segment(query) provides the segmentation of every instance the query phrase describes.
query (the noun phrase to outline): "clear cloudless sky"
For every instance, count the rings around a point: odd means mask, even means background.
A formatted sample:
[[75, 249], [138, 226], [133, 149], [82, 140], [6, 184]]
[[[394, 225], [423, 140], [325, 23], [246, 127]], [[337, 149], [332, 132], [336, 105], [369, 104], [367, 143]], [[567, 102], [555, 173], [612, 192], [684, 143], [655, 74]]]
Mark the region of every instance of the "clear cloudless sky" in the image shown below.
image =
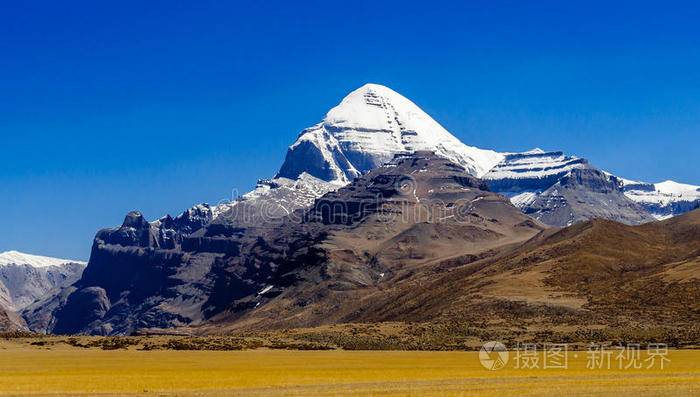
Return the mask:
[[215, 203], [251, 189], [258, 178], [273, 176], [283, 160], [287, 147], [302, 129], [315, 123], [347, 93], [367, 82], [385, 84], [414, 101], [466, 144], [503, 151], [519, 151], [537, 147], [560, 150], [587, 158], [595, 165], [624, 177], [655, 182], [668, 179], [699, 185], [700, 85], [700, 4], [693, 1], [376, 1], [26, 1], [4, 1], [0, 8], [0, 251], [14, 249], [42, 255], [87, 259], [96, 229], [120, 224], [126, 212], [138, 208], [150, 219], [179, 212], [198, 202]]

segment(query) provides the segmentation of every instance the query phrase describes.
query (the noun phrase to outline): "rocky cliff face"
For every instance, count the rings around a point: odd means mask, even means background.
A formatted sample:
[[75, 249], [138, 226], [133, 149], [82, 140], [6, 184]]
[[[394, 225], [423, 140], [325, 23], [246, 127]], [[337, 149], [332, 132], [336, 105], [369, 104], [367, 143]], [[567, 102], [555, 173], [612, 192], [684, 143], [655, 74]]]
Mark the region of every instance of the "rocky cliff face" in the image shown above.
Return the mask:
[[521, 208], [525, 213], [549, 225], [560, 226], [568, 226], [578, 222], [597, 218], [613, 220], [622, 223], [632, 225], [653, 221], [653, 217], [640, 206], [624, 195], [621, 182], [616, 177], [611, 177], [596, 169], [576, 169], [569, 172], [548, 189], [538, 195], [530, 202], [524, 204]]
[[[58, 333], [85, 332], [95, 334], [129, 333], [135, 329], [149, 326], [170, 327], [189, 323], [201, 318], [201, 306], [204, 302], [207, 289], [211, 286], [207, 277], [217, 255], [212, 253], [192, 254], [189, 248], [193, 245], [187, 238], [211, 220], [211, 209], [207, 206], [198, 206], [175, 218], [166, 217], [152, 224], [146, 221], [142, 214], [135, 212], [128, 213], [121, 227], [99, 231], [93, 244], [90, 262], [81, 279], [72, 286], [73, 290], [61, 297], [57, 297], [43, 307], [34, 307], [24, 313], [30, 324], [48, 327], [44, 331]], [[53, 315], [55, 320], [46, 320]]]

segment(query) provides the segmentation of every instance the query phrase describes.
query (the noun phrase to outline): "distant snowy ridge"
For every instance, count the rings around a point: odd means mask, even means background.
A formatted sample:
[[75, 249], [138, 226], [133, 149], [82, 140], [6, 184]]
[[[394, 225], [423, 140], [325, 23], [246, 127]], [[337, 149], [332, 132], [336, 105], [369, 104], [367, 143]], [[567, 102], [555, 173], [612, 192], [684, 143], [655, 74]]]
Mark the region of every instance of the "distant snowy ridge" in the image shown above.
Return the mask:
[[625, 195], [642, 206], [653, 215], [656, 219], [663, 220], [700, 207], [700, 186], [684, 184], [669, 180], [655, 184], [630, 180], [621, 178]]
[[28, 254], [12, 250], [0, 253], [0, 266], [13, 264], [22, 265], [27, 265], [37, 267], [59, 266], [68, 263], [86, 264], [86, 262], [74, 260], [64, 259], [42, 256]]
[[8, 251], [0, 254], [0, 304], [14, 311], [18, 311], [30, 305], [45, 296], [54, 289], [66, 287], [78, 280], [86, 266], [86, 262], [64, 259], [54, 258], [27, 254], [15, 251]]

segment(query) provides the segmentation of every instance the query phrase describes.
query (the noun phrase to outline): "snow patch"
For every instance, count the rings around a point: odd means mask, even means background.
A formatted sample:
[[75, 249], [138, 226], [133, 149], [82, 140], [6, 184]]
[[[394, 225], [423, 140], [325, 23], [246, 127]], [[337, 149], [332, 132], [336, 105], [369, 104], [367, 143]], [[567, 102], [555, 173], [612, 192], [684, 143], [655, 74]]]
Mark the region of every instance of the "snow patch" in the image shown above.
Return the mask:
[[271, 290], [271, 289], [275, 286], [271, 285], [264, 288], [260, 291], [259, 291], [258, 295], [263, 295]]
[[519, 194], [518, 194], [511, 197], [510, 200], [513, 205], [519, 208], [525, 207], [533, 203], [536, 199], [538, 195], [536, 192], [524, 192]]

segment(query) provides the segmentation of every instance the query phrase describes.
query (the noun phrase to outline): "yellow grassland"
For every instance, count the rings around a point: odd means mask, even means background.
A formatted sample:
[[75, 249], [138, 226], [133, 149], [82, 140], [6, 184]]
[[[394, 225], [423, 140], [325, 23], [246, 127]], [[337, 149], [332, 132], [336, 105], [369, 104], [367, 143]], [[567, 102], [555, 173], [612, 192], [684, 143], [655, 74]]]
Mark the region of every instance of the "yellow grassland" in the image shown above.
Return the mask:
[[700, 396], [700, 351], [685, 350], [669, 351], [667, 368], [630, 370], [586, 368], [586, 352], [570, 352], [569, 369], [514, 369], [512, 363], [502, 370], [488, 371], [481, 366], [476, 352], [342, 351], [299, 351], [262, 349], [239, 351], [139, 351], [134, 349], [109, 351], [59, 346], [48, 349], [6, 343], [0, 346], [0, 396], [66, 396], [70, 395], [91, 396], [135, 395], [144, 396], [450, 396], [635, 396]]

